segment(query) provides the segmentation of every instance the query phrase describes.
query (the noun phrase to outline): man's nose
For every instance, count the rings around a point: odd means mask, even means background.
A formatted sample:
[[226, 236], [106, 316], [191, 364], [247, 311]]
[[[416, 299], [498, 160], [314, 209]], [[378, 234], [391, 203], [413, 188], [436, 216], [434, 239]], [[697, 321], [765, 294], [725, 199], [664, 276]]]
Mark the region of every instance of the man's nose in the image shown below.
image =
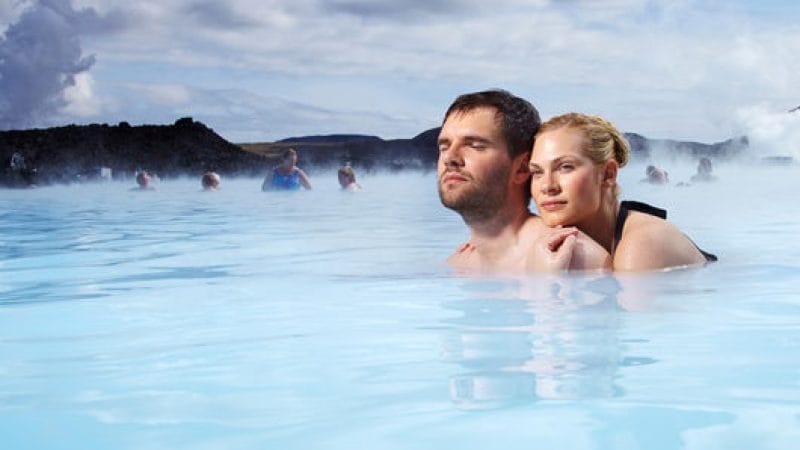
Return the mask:
[[455, 146], [449, 149], [443, 154], [445, 166], [449, 168], [454, 167], [460, 167], [464, 166], [463, 153], [459, 147]]

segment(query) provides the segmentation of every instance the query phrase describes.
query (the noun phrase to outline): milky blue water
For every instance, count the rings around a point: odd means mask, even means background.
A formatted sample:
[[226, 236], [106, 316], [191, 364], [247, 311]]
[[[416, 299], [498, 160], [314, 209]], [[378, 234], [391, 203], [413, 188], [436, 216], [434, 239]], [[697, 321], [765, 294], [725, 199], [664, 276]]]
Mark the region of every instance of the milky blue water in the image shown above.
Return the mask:
[[[353, 194], [338, 192], [334, 173], [311, 174], [317, 190], [288, 194], [260, 192], [260, 179], [224, 180], [220, 193], [199, 193], [199, 180], [164, 180], [155, 192], [130, 192], [127, 182], [0, 191], [0, 447], [7, 449], [647, 449], [791, 449], [800, 441], [800, 221], [795, 204], [800, 168], [718, 167], [720, 182], [709, 186], [661, 187], [638, 184], [643, 167], [623, 170], [623, 195], [669, 208], [670, 218], [721, 261], [703, 269], [628, 276], [573, 275], [557, 277], [538, 275], [515, 279], [469, 279], [453, 276], [441, 262], [468, 235], [459, 217], [439, 205], [433, 174], [363, 175], [364, 191]], [[670, 171], [674, 182], [691, 175], [689, 168]]]

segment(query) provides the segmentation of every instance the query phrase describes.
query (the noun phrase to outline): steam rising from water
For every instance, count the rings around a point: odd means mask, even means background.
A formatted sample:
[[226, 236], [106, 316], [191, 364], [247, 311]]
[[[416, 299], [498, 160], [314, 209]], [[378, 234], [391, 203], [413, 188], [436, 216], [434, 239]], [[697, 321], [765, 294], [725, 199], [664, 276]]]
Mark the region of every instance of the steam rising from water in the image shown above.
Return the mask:
[[762, 105], [739, 109], [738, 114], [739, 121], [743, 124], [750, 143], [750, 151], [759, 156], [792, 156], [796, 159], [800, 159], [800, 110], [775, 110]]
[[24, 128], [42, 123], [45, 119], [66, 106], [65, 90], [75, 84], [75, 76], [89, 70], [95, 62], [94, 55], [83, 56], [78, 35], [97, 29], [101, 21], [93, 9], [75, 10], [69, 0], [38, 0], [22, 13], [18, 21], [9, 26], [0, 41], [0, 129]]

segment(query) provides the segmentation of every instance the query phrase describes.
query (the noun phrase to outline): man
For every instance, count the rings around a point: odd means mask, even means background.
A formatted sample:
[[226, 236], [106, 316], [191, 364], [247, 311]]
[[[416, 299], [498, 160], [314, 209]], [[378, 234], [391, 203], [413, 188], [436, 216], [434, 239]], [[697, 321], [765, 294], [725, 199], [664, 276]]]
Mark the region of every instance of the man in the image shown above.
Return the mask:
[[502, 90], [491, 90], [459, 96], [447, 110], [439, 136], [438, 189], [442, 204], [460, 214], [470, 230], [470, 237], [447, 261], [454, 267], [463, 271], [517, 274], [533, 271], [553, 271], [571, 269], [598, 269], [610, 267], [610, 256], [602, 247], [575, 229], [550, 229], [528, 210], [530, 195], [528, 163], [535, 134], [541, 122], [537, 110], [527, 101]]
[[143, 170], [138, 172], [136, 177], [137, 187], [131, 189], [131, 190], [144, 191], [150, 191], [155, 190], [155, 187], [151, 185], [152, 178], [149, 172]]

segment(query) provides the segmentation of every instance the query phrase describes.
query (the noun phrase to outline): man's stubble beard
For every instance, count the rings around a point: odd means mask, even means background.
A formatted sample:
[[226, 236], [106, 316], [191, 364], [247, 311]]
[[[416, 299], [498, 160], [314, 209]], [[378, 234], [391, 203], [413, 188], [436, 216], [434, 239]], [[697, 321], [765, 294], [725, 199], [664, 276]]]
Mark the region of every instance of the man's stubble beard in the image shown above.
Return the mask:
[[511, 170], [510, 163], [496, 166], [481, 182], [471, 178], [470, 179], [473, 184], [456, 192], [451, 191], [445, 192], [440, 181], [438, 188], [441, 203], [446, 207], [459, 213], [467, 224], [483, 222], [495, 216], [504, 206], [507, 199], [507, 187]]

